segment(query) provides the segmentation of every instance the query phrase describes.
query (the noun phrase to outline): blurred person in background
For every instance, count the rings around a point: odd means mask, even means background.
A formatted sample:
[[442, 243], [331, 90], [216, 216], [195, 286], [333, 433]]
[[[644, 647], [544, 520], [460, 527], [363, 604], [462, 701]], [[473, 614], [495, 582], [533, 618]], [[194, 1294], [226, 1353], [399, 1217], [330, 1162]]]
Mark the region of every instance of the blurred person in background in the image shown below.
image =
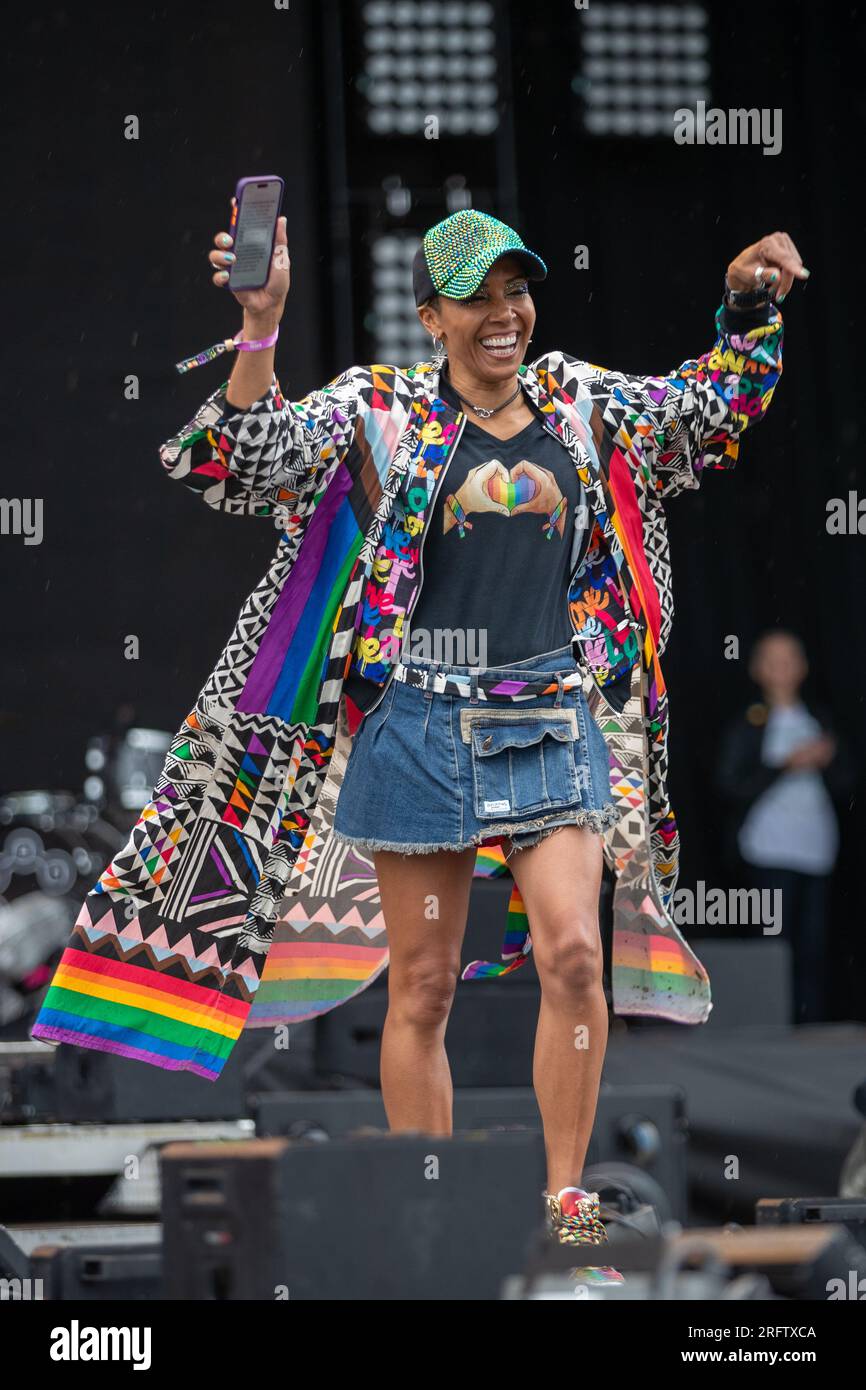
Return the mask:
[[717, 784], [730, 809], [728, 857], [758, 890], [782, 890], [782, 930], [792, 949], [794, 1023], [820, 1022], [827, 1018], [828, 920], [831, 881], [839, 849], [839, 810], [847, 807], [856, 778], [849, 751], [835, 731], [827, 708], [804, 698], [800, 691], [809, 669], [803, 642], [790, 631], [774, 630], [764, 633], [751, 648], [748, 671], [762, 693], [726, 730], [718, 763]]

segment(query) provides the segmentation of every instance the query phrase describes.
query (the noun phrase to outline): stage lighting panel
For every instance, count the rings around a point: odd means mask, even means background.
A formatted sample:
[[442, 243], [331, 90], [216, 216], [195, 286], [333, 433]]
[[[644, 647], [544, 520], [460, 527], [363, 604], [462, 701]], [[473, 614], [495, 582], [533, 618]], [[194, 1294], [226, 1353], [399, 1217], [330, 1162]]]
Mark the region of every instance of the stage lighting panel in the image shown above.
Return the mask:
[[672, 136], [675, 110], [710, 100], [709, 23], [707, 9], [701, 4], [669, 5], [592, 5], [578, 15], [582, 67], [572, 82], [572, 90], [582, 98], [584, 128], [592, 135], [654, 138]]
[[376, 135], [426, 135], [430, 117], [437, 118], [437, 136], [492, 136], [498, 128], [500, 91], [495, 53], [494, 5], [485, 0], [441, 0], [436, 5], [423, 0], [372, 0], [362, 8], [362, 41], [364, 53], [358, 87], [365, 97], [367, 128]]

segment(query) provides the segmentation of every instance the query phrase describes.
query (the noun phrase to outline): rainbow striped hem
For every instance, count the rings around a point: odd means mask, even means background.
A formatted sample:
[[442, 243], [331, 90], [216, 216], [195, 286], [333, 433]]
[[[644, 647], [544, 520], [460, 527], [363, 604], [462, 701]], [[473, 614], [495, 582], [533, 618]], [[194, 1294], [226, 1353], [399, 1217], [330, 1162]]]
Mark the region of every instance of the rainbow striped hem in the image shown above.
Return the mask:
[[63, 1042], [94, 1050], [104, 1051], [174, 1071], [189, 1071], [213, 1081], [218, 1079], [249, 1014], [250, 1004], [215, 989], [103, 956], [95, 956], [71, 947], [65, 950], [30, 1034], [31, 1038], [50, 1042]]

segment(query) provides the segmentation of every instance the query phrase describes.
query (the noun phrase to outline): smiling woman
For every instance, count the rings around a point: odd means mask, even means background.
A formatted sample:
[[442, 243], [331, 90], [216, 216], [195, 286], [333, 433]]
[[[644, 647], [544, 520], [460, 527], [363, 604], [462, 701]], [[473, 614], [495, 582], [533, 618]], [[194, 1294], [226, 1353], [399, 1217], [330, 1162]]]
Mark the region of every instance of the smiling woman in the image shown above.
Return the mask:
[[[31, 1034], [217, 1079], [243, 1027], [306, 1021], [352, 998], [389, 966], [389, 1005], [381, 1056], [383, 1096], [391, 1129], [451, 1133], [451, 1079], [443, 1040], [458, 977], [474, 868], [483, 845], [501, 845], [514, 883], [501, 962], [470, 962], [462, 978], [501, 976], [519, 968], [531, 947], [542, 990], [533, 1068], [548, 1160], [547, 1210], [560, 1241], [603, 1241], [597, 1196], [578, 1187], [593, 1123], [608, 1030], [598, 912], [603, 856], [614, 873], [612, 978], [613, 1012], [697, 1024], [711, 1011], [708, 974], [670, 918], [680, 840], [667, 789], [667, 696], [661, 664], [674, 613], [664, 503], [736, 462], [742, 433], [765, 415], [781, 372], [781, 300], [807, 273], [789, 236], [775, 232], [732, 260], [708, 349], [661, 376], [637, 376], [598, 367], [557, 348], [523, 362], [536, 319], [528, 281], [545, 279], [546, 265], [505, 223], [470, 208], [428, 229], [412, 270], [416, 308], [441, 350], [430, 362], [356, 365], [300, 400], [286, 401], [273, 371], [274, 345], [291, 283], [284, 217], [279, 220], [268, 284], [233, 296], [244, 307], [243, 350], [228, 380], [159, 451], [164, 469], [218, 511], [279, 521], [278, 553], [242, 610], [215, 668], [174, 738], [161, 775], [128, 840], [89, 893]], [[481, 628], [491, 644], [483, 665], [401, 649], [416, 614], [438, 629]], [[231, 235], [219, 231], [209, 252], [216, 286], [225, 287]], [[574, 1019], [585, 1023], [591, 1046], [574, 1047]]]
[[447, 352], [447, 378], [461, 403], [468, 406], [479, 420], [498, 419], [489, 432], [504, 439], [532, 418], [532, 412], [523, 400], [516, 379], [516, 367], [523, 361], [537, 317], [525, 274], [515, 257], [509, 254], [496, 263], [487, 273], [476, 291], [462, 301], [436, 295], [419, 309], [420, 320]]
[[[466, 368], [471, 369], [473, 347], [477, 342], [491, 358], [516, 365], [515, 350], [519, 342], [524, 348], [531, 337], [536, 315], [526, 276], [515, 257], [507, 254], [487, 272], [477, 291], [464, 300], [454, 300], [438, 295], [421, 308], [419, 316], [427, 329], [437, 337], [448, 343], [452, 366], [466, 358]], [[476, 366], [486, 367], [491, 364], [478, 360]], [[496, 378], [484, 378], [492, 383]]]

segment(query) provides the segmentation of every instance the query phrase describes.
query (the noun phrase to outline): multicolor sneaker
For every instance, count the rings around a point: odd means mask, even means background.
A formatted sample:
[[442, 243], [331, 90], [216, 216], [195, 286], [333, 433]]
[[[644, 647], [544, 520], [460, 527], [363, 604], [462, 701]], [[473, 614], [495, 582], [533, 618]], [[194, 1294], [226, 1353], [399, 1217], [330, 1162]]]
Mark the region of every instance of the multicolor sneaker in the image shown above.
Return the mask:
[[[564, 1244], [582, 1244], [597, 1245], [607, 1242], [608, 1236], [599, 1214], [599, 1194], [576, 1187], [565, 1187], [554, 1196], [545, 1192], [551, 1235]], [[571, 1277], [587, 1285], [596, 1287], [624, 1284], [624, 1276], [612, 1266], [584, 1266], [570, 1270]]]

